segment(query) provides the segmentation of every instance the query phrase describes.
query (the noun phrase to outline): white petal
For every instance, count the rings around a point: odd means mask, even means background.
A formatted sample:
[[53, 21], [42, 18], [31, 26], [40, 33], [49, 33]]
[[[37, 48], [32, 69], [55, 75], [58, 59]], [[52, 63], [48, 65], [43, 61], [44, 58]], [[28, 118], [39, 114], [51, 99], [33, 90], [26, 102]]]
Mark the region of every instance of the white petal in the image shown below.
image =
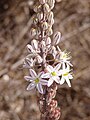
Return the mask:
[[38, 75], [39, 79], [44, 73], [44, 72], [40, 72]]
[[57, 73], [58, 76], [61, 76], [63, 72], [62, 70], [59, 70]]
[[31, 90], [35, 88], [35, 84], [34, 83], [30, 83], [27, 88], [27, 90]]
[[58, 70], [60, 69], [61, 65], [60, 63], [56, 65], [54, 69], [55, 70], [59, 71]]
[[70, 74], [68, 75], [69, 79], [73, 79], [73, 76]]
[[51, 77], [48, 82], [48, 87], [50, 87], [53, 83], [54, 81]]
[[67, 66], [67, 70], [70, 71], [70, 67], [68, 63]]
[[54, 68], [50, 65], [49, 66], [48, 64], [47, 69], [49, 72], [53, 71]]
[[28, 81], [33, 81], [33, 78], [29, 76], [24, 76], [24, 78]]
[[39, 84], [41, 83], [37, 84], [37, 88], [39, 92], [39, 93], [43, 94], [43, 89], [41, 84]]
[[60, 78], [58, 76], [53, 80], [57, 83], [60, 83]]
[[41, 79], [40, 82], [42, 85], [47, 85], [48, 83], [48, 81], [43, 79]]
[[60, 81], [60, 85], [62, 85], [65, 81], [66, 80], [62, 77]]
[[37, 76], [36, 72], [32, 69], [30, 69], [30, 74], [32, 77], [36, 77]]
[[65, 69], [65, 63], [63, 61], [63, 67], [62, 65], [64, 71]]
[[71, 84], [69, 79], [67, 78], [69, 77], [66, 77], [66, 81], [69, 87], [71, 87]]
[[51, 74], [49, 73], [44, 73], [46, 74], [42, 74], [41, 78], [50, 78], [51, 76]]
[[69, 62], [71, 61], [66, 61], [66, 63], [70, 65], [72, 67], [74, 66]]

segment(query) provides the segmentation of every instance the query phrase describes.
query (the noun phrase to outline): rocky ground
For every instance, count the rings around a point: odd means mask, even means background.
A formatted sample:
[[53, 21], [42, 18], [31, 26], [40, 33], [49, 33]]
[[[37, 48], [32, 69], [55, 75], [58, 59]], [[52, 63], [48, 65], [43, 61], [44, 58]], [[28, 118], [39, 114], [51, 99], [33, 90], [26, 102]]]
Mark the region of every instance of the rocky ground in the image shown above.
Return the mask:
[[[28, 83], [23, 78], [27, 71], [23, 70], [22, 68], [23, 58], [26, 56], [27, 52], [25, 47], [28, 42], [29, 44], [30, 38], [30, 30], [32, 22], [31, 19], [34, 14], [33, 9], [33, 7], [36, 2], [36, 0], [2, 0], [4, 1], [0, 1], [0, 120], [39, 120], [40, 113], [39, 110], [36, 98], [36, 95], [32, 93], [25, 90]], [[89, 120], [90, 118], [90, 48], [90, 0], [57, 0], [54, 10], [55, 16], [55, 20], [54, 31], [58, 30], [61, 31], [62, 35], [62, 40], [60, 44], [61, 49], [64, 50], [70, 51], [72, 56], [72, 62], [74, 66], [74, 79], [72, 82], [72, 88], [68, 88], [67, 84], [60, 87], [59, 87], [56, 98], [59, 103], [60, 108], [61, 106], [62, 115], [60, 120]]]

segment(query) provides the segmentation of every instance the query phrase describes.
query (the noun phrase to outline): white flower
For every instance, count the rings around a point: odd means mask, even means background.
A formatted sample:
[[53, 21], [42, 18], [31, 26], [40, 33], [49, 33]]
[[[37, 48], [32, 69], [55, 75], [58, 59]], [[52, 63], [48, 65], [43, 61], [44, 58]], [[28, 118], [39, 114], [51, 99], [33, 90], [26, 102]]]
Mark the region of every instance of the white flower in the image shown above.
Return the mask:
[[60, 75], [59, 70], [61, 66], [61, 64], [57, 64], [54, 69], [51, 65], [48, 65], [46, 69], [47, 69], [48, 72], [44, 74], [43, 73], [41, 77], [44, 78], [49, 78], [48, 83], [48, 87], [49, 87], [53, 84], [54, 80], [56, 83], [60, 83], [60, 76], [59, 78]]
[[57, 47], [57, 48], [59, 52], [56, 57], [56, 59], [60, 60], [63, 64], [63, 62], [69, 64], [70, 66], [74, 66], [70, 63], [71, 56], [70, 55], [70, 53], [68, 53], [65, 51], [62, 52], [58, 46]]
[[60, 83], [61, 85], [66, 81], [69, 87], [71, 87], [71, 85], [70, 80], [74, 78], [73, 77], [71, 73], [70, 74], [71, 69], [70, 71], [70, 67], [67, 63], [67, 67], [65, 67], [65, 63], [64, 62], [61, 70], [60, 69], [61, 78]]
[[30, 76], [26, 76], [24, 77], [27, 81], [32, 82], [28, 85], [27, 90], [31, 90], [35, 88], [37, 88], [39, 92], [39, 93], [44, 94], [43, 88], [42, 85], [47, 85], [47, 83], [48, 81], [41, 78], [41, 74], [42, 76], [43, 72], [41, 72], [37, 75], [35, 71], [32, 69], [30, 69]]

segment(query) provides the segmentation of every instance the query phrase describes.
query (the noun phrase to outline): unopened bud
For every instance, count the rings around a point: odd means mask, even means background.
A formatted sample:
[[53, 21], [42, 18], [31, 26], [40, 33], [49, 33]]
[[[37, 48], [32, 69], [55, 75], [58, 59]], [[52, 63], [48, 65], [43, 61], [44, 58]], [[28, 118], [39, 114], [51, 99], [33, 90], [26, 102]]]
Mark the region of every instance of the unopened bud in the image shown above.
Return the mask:
[[59, 120], [59, 119], [61, 115], [60, 108], [56, 108], [55, 111], [54, 118], [55, 120]]
[[41, 4], [45, 4], [46, 2], [46, 0], [39, 0], [39, 1]]
[[50, 11], [49, 5], [48, 4], [44, 4], [44, 12], [47, 13]]
[[36, 12], [36, 13], [41, 11], [41, 5], [38, 6], [37, 4], [34, 8], [34, 12]]
[[51, 45], [51, 38], [49, 36], [46, 40], [46, 46], [49, 48]]
[[36, 56], [36, 59], [38, 63], [41, 63], [42, 61], [42, 59], [40, 55]]
[[40, 28], [38, 27], [36, 32], [38, 33], [36, 33], [37, 37], [41, 34]]
[[60, 32], [56, 32], [53, 37], [53, 45], [56, 45], [60, 42], [61, 34]]
[[44, 53], [46, 49], [45, 45], [46, 47], [45, 41], [41, 41], [40, 45], [42, 46], [40, 47], [44, 49], [42, 49]]
[[36, 25], [38, 22], [38, 18], [33, 18], [33, 23]]
[[32, 46], [28, 44], [27, 47], [28, 52], [32, 53], [33, 51], [33, 47]]
[[47, 16], [48, 21], [50, 21], [50, 19], [54, 17], [53, 12], [52, 11], [48, 13]]
[[57, 51], [55, 47], [53, 45], [52, 48], [50, 52], [53, 56], [55, 59], [57, 52]]
[[23, 67], [25, 68], [29, 68], [33, 66], [33, 59], [31, 58], [32, 59], [26, 58], [25, 59]]
[[43, 22], [41, 25], [41, 26], [43, 29], [44, 30], [48, 29], [48, 25], [47, 22]]
[[48, 28], [46, 32], [47, 36], [51, 36], [53, 33], [53, 32], [52, 28], [49, 28], [49, 30]]
[[30, 35], [33, 37], [36, 35], [37, 31], [36, 29], [32, 28], [30, 32]]
[[43, 18], [43, 13], [41, 12], [37, 14], [37, 17], [40, 22]]
[[38, 43], [34, 38], [31, 42], [31, 44], [34, 50], [37, 50], [38, 48]]
[[52, 25], [54, 24], [53, 14], [52, 10], [47, 16], [48, 22], [51, 26]]
[[51, 9], [53, 9], [55, 2], [55, 0], [47, 0], [47, 2], [49, 5]]

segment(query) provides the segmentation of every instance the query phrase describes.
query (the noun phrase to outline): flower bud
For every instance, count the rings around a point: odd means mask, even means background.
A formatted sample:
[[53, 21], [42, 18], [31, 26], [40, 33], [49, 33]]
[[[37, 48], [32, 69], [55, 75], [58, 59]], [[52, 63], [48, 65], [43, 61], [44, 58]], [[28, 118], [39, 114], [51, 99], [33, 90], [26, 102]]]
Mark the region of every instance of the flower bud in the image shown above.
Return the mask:
[[47, 2], [49, 5], [51, 9], [53, 9], [55, 2], [55, 0], [47, 0]]
[[48, 29], [48, 25], [47, 22], [43, 22], [41, 25], [42, 29], [44, 30]]
[[49, 48], [51, 45], [51, 38], [49, 36], [46, 40], [46, 46]]
[[44, 12], [46, 13], [50, 12], [50, 9], [48, 4], [44, 4]]
[[40, 55], [36, 56], [36, 59], [38, 63], [41, 63], [42, 61], [42, 59]]
[[59, 119], [61, 115], [60, 108], [56, 108], [55, 110], [54, 119], [57, 120]]
[[41, 33], [40, 28], [38, 27], [36, 32], [37, 38]]
[[32, 58], [31, 59], [27, 58], [26, 57], [24, 63], [23, 67], [26, 68], [31, 68], [33, 66], [33, 62], [34, 62]]
[[40, 22], [43, 18], [43, 13], [41, 12], [37, 14], [37, 17]]
[[30, 32], [30, 35], [33, 37], [36, 35], [37, 31], [36, 29], [32, 28]]
[[38, 43], [34, 38], [31, 42], [31, 44], [34, 50], [37, 50], [38, 48]]
[[51, 36], [53, 33], [53, 32], [52, 28], [48, 28], [50, 29], [47, 29], [46, 34], [47, 36]]
[[46, 101], [48, 104], [49, 105], [52, 99], [52, 94], [50, 93], [49, 92], [46, 98]]
[[34, 17], [33, 19], [33, 23], [36, 25], [38, 22], [38, 18]]
[[46, 2], [46, 0], [39, 0], [39, 1], [41, 4], [45, 4]]
[[34, 8], [34, 12], [36, 12], [36, 13], [41, 11], [41, 5], [38, 6], [37, 4]]
[[53, 45], [56, 45], [60, 42], [61, 34], [60, 32], [56, 32], [53, 37]]
[[50, 21], [54, 16], [52, 11], [48, 13], [47, 16], [48, 21]]
[[53, 45], [52, 48], [50, 52], [53, 56], [55, 59], [57, 52], [57, 51], [55, 47]]
[[41, 45], [40, 43], [41, 47], [42, 48], [44, 49], [42, 49], [44, 53], [46, 49], [45, 45], [46, 47], [45, 41], [41, 41]]
[[33, 52], [33, 47], [32, 46], [28, 44], [27, 47], [28, 52], [31, 53]]
[[54, 24], [53, 14], [52, 10], [47, 16], [48, 22], [51, 26], [52, 25]]

